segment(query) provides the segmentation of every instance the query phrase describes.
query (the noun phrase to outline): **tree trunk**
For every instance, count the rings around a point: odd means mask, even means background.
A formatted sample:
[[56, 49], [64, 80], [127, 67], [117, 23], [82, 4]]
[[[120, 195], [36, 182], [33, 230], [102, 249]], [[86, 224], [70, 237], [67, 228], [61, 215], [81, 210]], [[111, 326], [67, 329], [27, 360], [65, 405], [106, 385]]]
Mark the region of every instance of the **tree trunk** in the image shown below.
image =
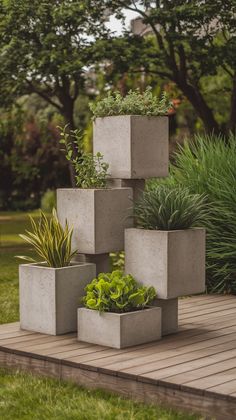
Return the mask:
[[188, 99], [196, 111], [196, 112], [203, 122], [205, 128], [207, 133], [212, 134], [212, 133], [216, 134], [220, 134], [220, 129], [218, 124], [214, 117], [212, 110], [209, 108], [206, 102], [201, 93], [201, 92], [191, 85], [182, 82], [176, 81], [177, 84], [184, 94]]
[[230, 117], [228, 127], [228, 131], [230, 131], [234, 133], [236, 133], [236, 72], [235, 72], [233, 80], [232, 94], [231, 97], [231, 104]]

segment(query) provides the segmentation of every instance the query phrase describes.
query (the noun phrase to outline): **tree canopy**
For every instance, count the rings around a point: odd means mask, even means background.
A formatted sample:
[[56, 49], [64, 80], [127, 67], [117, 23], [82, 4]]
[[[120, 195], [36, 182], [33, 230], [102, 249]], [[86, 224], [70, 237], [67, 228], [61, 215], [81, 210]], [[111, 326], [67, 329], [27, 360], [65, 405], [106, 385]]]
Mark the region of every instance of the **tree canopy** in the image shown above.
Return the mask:
[[[202, 120], [207, 131], [224, 131], [224, 127], [217, 121], [214, 106], [209, 105], [208, 99], [204, 93], [205, 89], [206, 77], [217, 75], [219, 71], [225, 73], [230, 80], [229, 87], [225, 86], [219, 94], [224, 95], [229, 94], [229, 116], [226, 129], [235, 131], [236, 123], [236, 7], [235, 0], [178, 0], [174, 1], [168, 0], [151, 1], [143, 0], [133, 0], [129, 1], [117, 0], [105, 0], [100, 3], [105, 5], [118, 16], [126, 9], [136, 11], [149, 31], [149, 35], [145, 39], [142, 45], [142, 54], [146, 54], [142, 59], [142, 69], [147, 73], [155, 74], [167, 80], [172, 81], [189, 100]], [[137, 64], [136, 59], [140, 63], [137, 49], [134, 56], [127, 51], [128, 43], [122, 55], [117, 58], [130, 69], [137, 70]], [[130, 35], [130, 46], [134, 40], [136, 35]], [[127, 62], [127, 52], [130, 56]]]
[[[106, 7], [102, 5], [98, 6], [95, 0], [84, 1], [70, 0], [52, 0], [48, 1], [28, 0], [0, 0], [0, 58], [1, 62], [0, 73], [0, 106], [6, 106], [18, 96], [27, 93], [36, 93], [48, 102], [56, 107], [73, 129], [74, 125], [74, 118], [73, 114], [75, 101], [85, 86], [88, 66], [94, 62], [94, 44], [98, 38], [106, 38], [108, 32], [105, 26], [106, 14]], [[96, 58], [100, 56], [96, 49]]]

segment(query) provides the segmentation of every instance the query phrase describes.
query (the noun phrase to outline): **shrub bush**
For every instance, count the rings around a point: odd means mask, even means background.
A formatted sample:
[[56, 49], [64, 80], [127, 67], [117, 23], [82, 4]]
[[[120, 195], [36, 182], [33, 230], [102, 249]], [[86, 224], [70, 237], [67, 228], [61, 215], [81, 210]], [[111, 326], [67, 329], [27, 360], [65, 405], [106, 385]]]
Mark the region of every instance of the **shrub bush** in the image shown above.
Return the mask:
[[164, 92], [160, 99], [153, 95], [151, 87], [148, 87], [142, 94], [138, 89], [133, 91], [131, 89], [124, 98], [119, 92], [110, 93], [109, 91], [108, 96], [99, 101], [95, 103], [90, 103], [90, 108], [94, 115], [94, 117], [101, 117], [117, 115], [146, 115], [151, 116], [166, 115], [172, 107], [172, 103], [169, 99], [167, 94]]
[[[236, 136], [231, 135], [227, 140], [217, 136], [196, 136], [192, 142], [186, 142], [175, 155], [175, 164], [171, 165], [170, 176], [167, 180], [160, 182], [188, 188], [191, 193], [206, 194], [211, 210], [207, 217], [202, 221], [207, 230], [207, 291], [221, 293], [227, 292], [236, 293]], [[156, 184], [160, 184], [158, 180], [152, 180], [149, 184], [149, 188], [153, 188]]]
[[56, 208], [56, 192], [52, 190], [47, 190], [43, 195], [41, 199], [41, 210], [44, 212], [52, 212], [53, 208]]
[[110, 312], [122, 313], [131, 311], [137, 309], [142, 309], [149, 304], [156, 297], [156, 293], [154, 287], [145, 287], [139, 286], [135, 279], [130, 275], [124, 275], [122, 271], [116, 270], [111, 273], [100, 273], [90, 284], [86, 286], [86, 296], [82, 299], [87, 308], [96, 310]]
[[55, 189], [59, 187], [65, 187], [70, 185], [70, 180], [68, 167], [68, 163], [60, 151], [59, 138], [59, 134], [54, 122], [46, 118], [42, 121], [35, 115], [36, 111], [34, 107], [29, 108], [35, 116], [28, 117], [19, 105], [9, 112], [0, 111], [0, 173], [5, 175], [0, 177], [0, 210], [27, 210], [39, 208], [42, 194], [49, 189]]
[[184, 188], [170, 184], [157, 185], [144, 192], [139, 200], [134, 207], [134, 214], [137, 226], [145, 229], [156, 230], [170, 230], [187, 229], [196, 226], [200, 226], [207, 212], [206, 207], [206, 197], [203, 195], [190, 193], [188, 188]]

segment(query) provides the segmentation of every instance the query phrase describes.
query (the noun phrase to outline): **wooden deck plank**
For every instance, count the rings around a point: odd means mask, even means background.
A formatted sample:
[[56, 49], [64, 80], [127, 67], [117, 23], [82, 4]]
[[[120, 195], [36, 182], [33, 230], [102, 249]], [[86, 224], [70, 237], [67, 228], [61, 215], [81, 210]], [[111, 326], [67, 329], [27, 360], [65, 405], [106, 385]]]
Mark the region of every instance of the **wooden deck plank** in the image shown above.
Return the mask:
[[[211, 363], [211, 359], [209, 359], [209, 364], [205, 367], [200, 367], [196, 369], [190, 369], [175, 375], [170, 376], [166, 373], [162, 372], [161, 379], [165, 379], [171, 382], [180, 384], [184, 384], [193, 380], [203, 378], [213, 374], [218, 373], [231, 368], [236, 368], [236, 348], [235, 352], [231, 351], [231, 356], [233, 353], [233, 358], [229, 358], [229, 355], [227, 351], [222, 353], [223, 360], [217, 363]], [[186, 363], [183, 368], [186, 369]]]
[[208, 308], [215, 307], [218, 305], [224, 305], [226, 306], [234, 303], [235, 301], [235, 297], [231, 297], [230, 299], [226, 298], [222, 298], [218, 300], [205, 301], [195, 302], [193, 297], [193, 301], [189, 301], [185, 304], [181, 304], [181, 299], [178, 300], [178, 306], [181, 313], [182, 314], [189, 312], [199, 312], [203, 309]]
[[222, 385], [226, 383], [227, 382], [235, 380], [236, 376], [236, 368], [228, 369], [225, 366], [225, 369], [220, 372], [212, 374], [209, 374], [208, 376], [187, 382], [184, 385], [200, 389], [206, 389], [214, 387], [222, 384]]
[[236, 320], [235, 314], [231, 314], [223, 317], [219, 315], [220, 316], [213, 319], [212, 320], [209, 316], [209, 319], [207, 323], [203, 321], [198, 322], [196, 317], [195, 322], [188, 322], [188, 320], [180, 320], [179, 323], [179, 329], [183, 329], [187, 330], [192, 329], [198, 329], [202, 328], [204, 330], [211, 330], [215, 326], [213, 325], [219, 326], [224, 324], [229, 326], [234, 325], [234, 321]]
[[18, 330], [18, 331], [9, 332], [1, 334], [0, 341], [0, 346], [4, 341], [5, 339], [17, 337], [29, 336], [33, 336], [34, 333], [29, 331]]
[[[128, 360], [128, 364], [132, 360], [134, 364], [139, 363], [139, 361], [144, 359], [148, 356], [152, 356], [155, 361], [157, 358], [157, 354], [162, 354], [163, 359], [167, 357], [166, 352], [174, 349], [179, 349], [183, 347], [182, 343], [179, 341], [178, 343], [166, 345], [161, 348], [162, 342], [157, 343], [153, 343], [146, 347], [142, 346], [138, 348], [134, 348], [132, 347], [128, 349], [120, 351], [113, 352], [109, 352], [109, 356], [105, 358], [98, 354], [97, 355], [97, 359], [103, 359], [96, 363], [96, 357], [91, 358], [91, 365], [96, 365], [100, 367], [103, 367], [110, 364], [114, 363], [120, 366], [121, 363], [126, 363]], [[78, 358], [74, 357], [73, 360], [78, 362], [82, 361]], [[176, 354], [180, 354], [178, 350]], [[196, 339], [199, 337], [195, 337]], [[184, 351], [188, 351], [184, 349]], [[54, 356], [56, 357], [56, 353]]]
[[[235, 307], [230, 309], [226, 309], [219, 312], [217, 312], [211, 313], [211, 319], [218, 318], [222, 318], [225, 316], [233, 314], [236, 315], [236, 304]], [[204, 321], [206, 321], [206, 324], [209, 319], [209, 314], [202, 314], [204, 315], [198, 314], [198, 316], [197, 317], [193, 315], [188, 318], [187, 317], [188, 322], [195, 322], [195, 318], [197, 323]]]
[[13, 323], [9, 323], [1, 325], [0, 326], [1, 327], [0, 330], [0, 338], [2, 333], [3, 334], [7, 332], [18, 331], [19, 331], [20, 325], [20, 323], [19, 322], [15, 322]]
[[23, 336], [19, 336], [2, 340], [1, 342], [0, 340], [0, 346], [4, 346], [5, 347], [11, 345], [16, 345], [17, 349], [19, 347], [36, 344], [39, 343], [43, 343], [56, 340], [60, 337], [61, 337], [61, 340], [68, 339], [69, 337], [72, 338], [76, 336], [76, 334], [69, 334], [64, 336], [51, 336], [44, 334], [36, 333], [32, 333], [34, 334]]
[[194, 305], [212, 302], [217, 301], [226, 300], [230, 300], [235, 299], [235, 296], [233, 295], [220, 295], [214, 294], [216, 295], [200, 295], [185, 297], [179, 299], [179, 304], [183, 306], [188, 305], [194, 304]]
[[183, 314], [191, 312], [196, 312], [206, 308], [213, 308], [218, 306], [219, 305], [223, 305], [226, 307], [229, 305], [235, 304], [235, 298], [231, 298], [233, 299], [223, 299], [219, 301], [215, 301], [198, 303], [192, 302], [187, 305], [181, 305], [179, 302], [181, 301], [178, 301], [178, 307], [180, 308], [181, 312], [181, 314]]
[[[75, 344], [69, 345], [67, 349], [64, 348], [64, 350], [67, 354], [72, 352], [77, 355], [82, 355], [96, 352], [104, 350], [105, 348], [101, 346], [89, 345], [88, 343], [86, 344]], [[60, 354], [59, 348], [58, 346], [56, 357], [54, 357], [55, 352], [55, 348], [48, 348], [36, 350], [36, 354], [41, 355], [50, 356], [54, 358], [59, 360], [61, 359]]]
[[[209, 307], [209, 305], [208, 304], [206, 309], [201, 308], [200, 313], [201, 315], [215, 313], [220, 312], [231, 309], [235, 309], [236, 311], [236, 306], [234, 301], [232, 301], [232, 303], [227, 302], [227, 304], [220, 304]], [[199, 315], [199, 311], [196, 311], [196, 307], [195, 309], [187, 312], [181, 312], [179, 316], [179, 320], [182, 320], [191, 317], [198, 317]]]
[[[162, 357], [158, 357], [158, 361], [151, 361], [146, 358], [145, 363], [141, 365], [139, 365], [132, 367], [123, 368], [123, 363], [122, 366], [122, 371], [132, 373], [137, 375], [148, 374], [148, 376], [150, 372], [150, 377], [155, 378], [155, 371], [163, 368], [177, 365], [187, 363], [190, 361], [199, 360], [202, 358], [211, 356], [231, 349], [235, 349], [236, 345], [236, 340], [234, 339], [233, 341], [225, 342], [222, 344], [216, 346], [214, 345], [209, 347], [194, 351], [190, 351], [190, 352], [166, 358], [165, 359], [163, 354]], [[113, 365], [109, 365], [111, 370]]]
[[158, 380], [167, 380], [168, 382], [175, 383], [175, 382], [168, 379], [173, 375], [176, 375], [182, 373], [188, 372], [196, 369], [204, 367], [207, 373], [208, 366], [223, 361], [236, 357], [236, 350], [233, 345], [232, 348], [228, 350], [221, 351], [212, 355], [206, 356], [198, 359], [194, 359], [181, 364], [173, 365], [161, 368], [158, 370], [142, 375], [142, 376]]
[[210, 388], [208, 388], [209, 390], [210, 391], [222, 394], [234, 394], [236, 391], [236, 379], [226, 382], [219, 385], [214, 386]]
[[[214, 333], [215, 332], [203, 334], [185, 340], [178, 340], [168, 343], [160, 341], [159, 343], [154, 344], [147, 349], [143, 349], [142, 355], [140, 351], [133, 352], [130, 354], [122, 354], [108, 358], [104, 360], [97, 362], [97, 366], [102, 367], [108, 367], [114, 370], [119, 370], [142, 365], [142, 367], [147, 364], [153, 363], [157, 361], [165, 359], [165, 360], [197, 350], [201, 351], [203, 349], [209, 347], [213, 347], [218, 344], [230, 342], [236, 340], [236, 335], [235, 328], [226, 328], [222, 331], [222, 335], [218, 335], [218, 332]], [[96, 360], [90, 364], [96, 364]]]
[[39, 346], [49, 343], [54, 343], [54, 342], [58, 343], [65, 342], [65, 340], [70, 340], [67, 342], [69, 342], [74, 338], [76, 337], [76, 334], [70, 334], [68, 337], [67, 335], [63, 336], [49, 336], [44, 334], [40, 336], [39, 334], [34, 333], [34, 334], [30, 336], [16, 337], [11, 343], [9, 338], [7, 341], [0, 342], [0, 346], [7, 347], [12, 349], [16, 348], [17, 349], [25, 348], [25, 349], [29, 348], [29, 351], [31, 351], [31, 346], [33, 349], [38, 347]]

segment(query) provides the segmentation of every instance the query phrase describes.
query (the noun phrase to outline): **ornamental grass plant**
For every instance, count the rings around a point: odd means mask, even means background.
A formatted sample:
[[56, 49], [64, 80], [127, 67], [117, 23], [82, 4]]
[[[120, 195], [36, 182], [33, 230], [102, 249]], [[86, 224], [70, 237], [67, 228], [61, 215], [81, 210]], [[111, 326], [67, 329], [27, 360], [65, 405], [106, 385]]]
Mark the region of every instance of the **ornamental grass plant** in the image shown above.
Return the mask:
[[173, 230], [186, 229], [197, 226], [200, 226], [206, 214], [206, 196], [202, 194], [194, 194], [190, 193], [189, 189], [169, 184], [158, 185], [158, 184], [143, 193], [141, 197], [134, 207], [134, 215], [137, 227], [152, 230]]
[[[32, 231], [26, 230], [26, 234], [21, 234], [20, 237], [33, 247], [34, 251], [46, 265], [46, 266], [56, 268], [69, 266], [74, 255], [76, 254], [77, 250], [73, 251], [71, 249], [71, 243], [73, 230], [68, 228], [68, 223], [65, 224], [65, 228], [63, 228], [58, 219], [57, 214], [55, 209], [53, 209], [51, 218], [48, 218], [41, 210], [39, 219], [37, 223], [30, 215], [31, 227]], [[31, 262], [38, 262], [34, 259], [26, 256], [18, 256], [18, 258]]]

